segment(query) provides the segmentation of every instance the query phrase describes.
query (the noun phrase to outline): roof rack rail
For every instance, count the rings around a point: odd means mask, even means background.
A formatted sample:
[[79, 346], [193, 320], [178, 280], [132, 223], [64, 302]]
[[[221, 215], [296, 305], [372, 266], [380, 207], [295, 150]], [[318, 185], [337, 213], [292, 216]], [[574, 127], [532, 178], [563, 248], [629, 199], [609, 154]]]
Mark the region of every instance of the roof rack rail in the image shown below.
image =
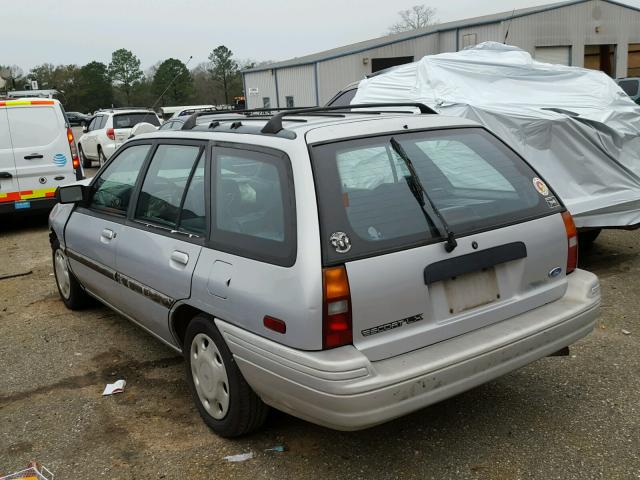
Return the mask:
[[[325, 112], [339, 112], [345, 114], [359, 114], [365, 112], [351, 112], [351, 109], [358, 108], [375, 108], [398, 107], [407, 107], [418, 108], [421, 114], [437, 114], [436, 111], [422, 103], [408, 103], [382, 103], [356, 104], [344, 106], [322, 107], [304, 108], [279, 112], [271, 118], [260, 132], [267, 134], [276, 134], [283, 130], [282, 121], [285, 116], [298, 115], [313, 114]], [[386, 112], [372, 111], [370, 113], [384, 113]]]
[[257, 115], [255, 116], [271, 116], [272, 112], [290, 111], [296, 109], [286, 108], [262, 108], [260, 109], [246, 109], [242, 110], [224, 109], [219, 110], [215, 109], [209, 109], [195, 112], [186, 120], [181, 130], [192, 130], [196, 125], [196, 121], [198, 117], [203, 116], [230, 114], [235, 114], [247, 116]]

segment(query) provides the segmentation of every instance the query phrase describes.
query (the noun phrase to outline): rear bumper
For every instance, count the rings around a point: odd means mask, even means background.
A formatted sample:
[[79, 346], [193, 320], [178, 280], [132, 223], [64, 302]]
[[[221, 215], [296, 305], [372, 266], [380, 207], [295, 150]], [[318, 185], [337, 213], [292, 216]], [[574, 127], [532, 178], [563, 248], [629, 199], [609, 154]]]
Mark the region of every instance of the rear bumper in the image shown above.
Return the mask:
[[[37, 199], [33, 199], [16, 202], [4, 202], [0, 203], [0, 214], [12, 214], [25, 215], [31, 213], [40, 213], [52, 209], [57, 202], [57, 198], [39, 198]], [[21, 204], [28, 203], [30, 208], [16, 208], [16, 203]]]
[[392, 358], [371, 362], [353, 346], [326, 351], [308, 352], [292, 349], [247, 332], [220, 320], [215, 321], [246, 380], [266, 403], [293, 415], [321, 425], [341, 430], [359, 430], [394, 419], [477, 386], [560, 350], [593, 331], [599, 313], [600, 291], [597, 276], [578, 269], [569, 276], [567, 293], [561, 299], [526, 313], [448, 340]]

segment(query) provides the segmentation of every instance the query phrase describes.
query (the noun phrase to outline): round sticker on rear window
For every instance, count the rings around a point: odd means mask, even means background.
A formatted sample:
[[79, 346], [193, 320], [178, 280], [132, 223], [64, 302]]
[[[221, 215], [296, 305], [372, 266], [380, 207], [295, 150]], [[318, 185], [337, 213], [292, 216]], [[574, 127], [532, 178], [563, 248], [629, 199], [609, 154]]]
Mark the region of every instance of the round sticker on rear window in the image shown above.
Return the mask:
[[547, 197], [548, 196], [550, 192], [547, 186], [544, 181], [537, 177], [536, 177], [532, 180], [534, 187], [539, 194], [545, 197]]

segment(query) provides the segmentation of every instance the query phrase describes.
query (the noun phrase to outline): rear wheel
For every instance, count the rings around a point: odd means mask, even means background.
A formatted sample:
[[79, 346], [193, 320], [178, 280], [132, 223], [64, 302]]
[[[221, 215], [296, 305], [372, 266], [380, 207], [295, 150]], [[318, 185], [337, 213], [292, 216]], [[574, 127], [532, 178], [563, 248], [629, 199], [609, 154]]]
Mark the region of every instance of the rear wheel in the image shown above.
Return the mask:
[[600, 234], [602, 230], [600, 229], [593, 229], [579, 232], [578, 241], [579, 239], [579, 245], [587, 248], [591, 247]]
[[85, 168], [89, 168], [93, 165], [92, 164], [91, 160], [86, 157], [83, 150], [81, 145], [78, 145], [78, 152], [79, 158], [83, 167]]
[[193, 318], [187, 327], [183, 349], [186, 365], [187, 380], [199, 413], [207, 425], [217, 434], [224, 437], [235, 437], [246, 434], [262, 426], [268, 413], [268, 408], [246, 382], [234, 360], [232, 355], [210, 316], [201, 314]]
[[98, 153], [99, 167], [102, 167], [106, 161], [106, 158], [102, 151], [102, 150], [99, 146], [98, 149]]
[[53, 260], [54, 275], [59, 293], [66, 307], [72, 310], [78, 310], [84, 308], [89, 302], [89, 297], [84, 291], [75, 277], [68, 267], [68, 263], [66, 255], [56, 239], [52, 246], [53, 250], [52, 254]]

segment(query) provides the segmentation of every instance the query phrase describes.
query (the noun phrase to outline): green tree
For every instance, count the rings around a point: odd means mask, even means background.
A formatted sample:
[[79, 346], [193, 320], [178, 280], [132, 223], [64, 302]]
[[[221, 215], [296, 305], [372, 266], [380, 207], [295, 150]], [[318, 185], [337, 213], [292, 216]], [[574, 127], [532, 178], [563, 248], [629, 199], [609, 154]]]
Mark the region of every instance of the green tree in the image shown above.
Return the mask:
[[77, 109], [79, 97], [78, 88], [78, 82], [79, 68], [75, 65], [61, 65], [55, 66], [49, 63], [46, 63], [32, 68], [27, 78], [31, 80], [37, 80], [40, 89], [55, 89], [59, 91], [61, 100], [67, 109], [72, 110]]
[[125, 95], [127, 105], [130, 105], [131, 95], [136, 84], [143, 79], [143, 73], [140, 68], [141, 62], [131, 51], [124, 49], [118, 49], [112, 53], [112, 60], [109, 65], [109, 73], [113, 83], [119, 87]]
[[77, 109], [84, 112], [92, 112], [100, 108], [109, 108], [113, 103], [113, 89], [109, 75], [108, 67], [104, 63], [93, 61], [80, 68], [78, 75], [78, 105]]
[[178, 59], [170, 58], [160, 63], [153, 77], [152, 88], [153, 92], [157, 95], [162, 95], [161, 101], [162, 105], [177, 105], [184, 104], [192, 97], [193, 91], [193, 79], [189, 71], [184, 63]]
[[214, 80], [220, 84], [224, 93], [225, 104], [229, 105], [229, 95], [232, 84], [239, 75], [239, 68], [237, 63], [233, 58], [233, 53], [226, 46], [222, 45], [214, 49], [209, 56], [209, 60], [211, 63], [210, 72]]

